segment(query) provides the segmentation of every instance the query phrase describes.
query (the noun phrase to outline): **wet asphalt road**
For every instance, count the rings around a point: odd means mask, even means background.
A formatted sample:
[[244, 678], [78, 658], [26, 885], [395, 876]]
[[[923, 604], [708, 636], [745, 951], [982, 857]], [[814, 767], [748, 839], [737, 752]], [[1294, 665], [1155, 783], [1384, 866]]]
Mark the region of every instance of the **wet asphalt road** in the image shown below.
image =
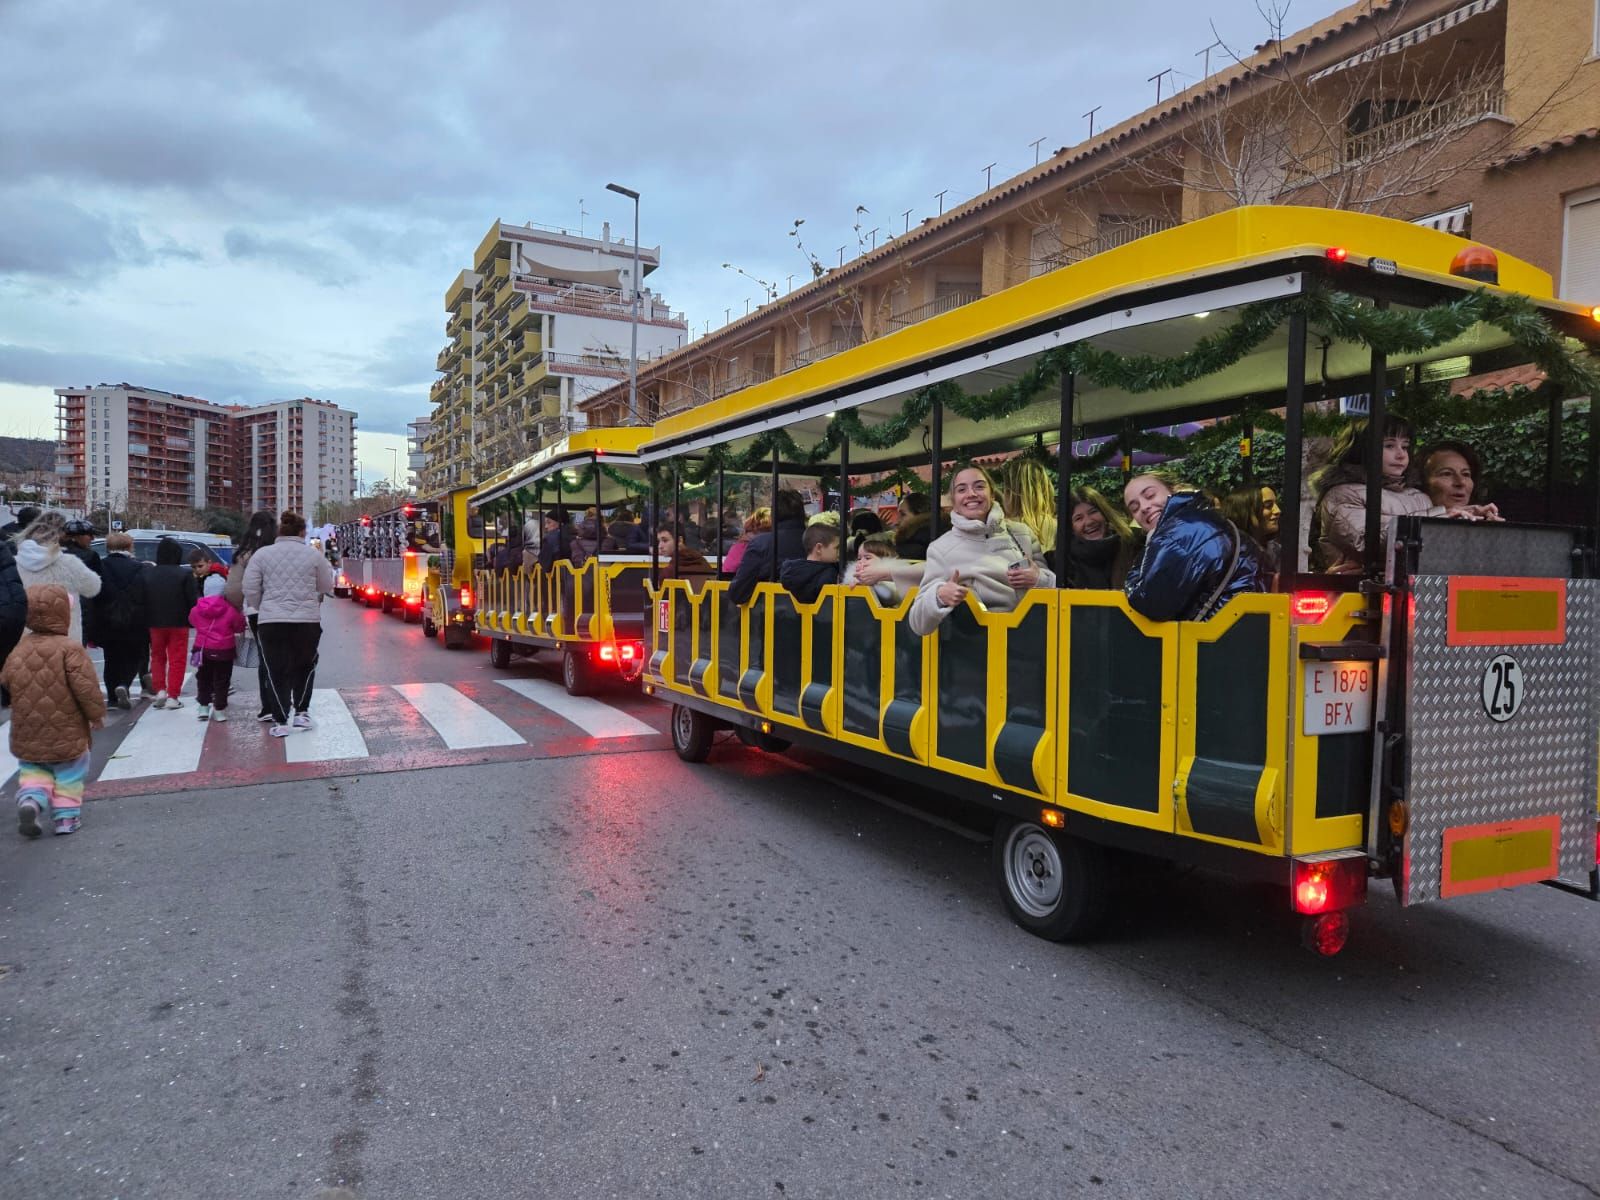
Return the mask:
[[[1314, 960], [1256, 891], [1203, 876], [1130, 881], [1109, 934], [1085, 947], [1043, 944], [1010, 925], [993, 891], [986, 845], [838, 788], [805, 765], [728, 745], [702, 768], [650, 749], [128, 798], [94, 804], [82, 836], [27, 845], [0, 827], [0, 1198], [312, 1196], [338, 1183], [362, 1197], [927, 1196], [1593, 1196], [1599, 1194], [1600, 908], [1540, 888], [1402, 912], [1375, 891], [1340, 959]], [[427, 649], [411, 626], [361, 625], [366, 650], [433, 655], [418, 671], [478, 672], [484, 658]]]

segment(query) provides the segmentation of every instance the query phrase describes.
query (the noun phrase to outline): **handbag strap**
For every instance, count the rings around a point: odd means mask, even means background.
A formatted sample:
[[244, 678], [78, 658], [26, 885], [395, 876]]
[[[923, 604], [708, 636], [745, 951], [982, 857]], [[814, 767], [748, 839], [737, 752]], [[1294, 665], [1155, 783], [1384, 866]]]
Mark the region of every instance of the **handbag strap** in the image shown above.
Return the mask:
[[1242, 540], [1238, 529], [1231, 520], [1224, 518], [1233, 539], [1231, 557], [1227, 568], [1217, 586], [1204, 605], [1198, 612], [1198, 619], [1204, 619], [1209, 616], [1224, 591], [1232, 580], [1238, 565], [1242, 546]]

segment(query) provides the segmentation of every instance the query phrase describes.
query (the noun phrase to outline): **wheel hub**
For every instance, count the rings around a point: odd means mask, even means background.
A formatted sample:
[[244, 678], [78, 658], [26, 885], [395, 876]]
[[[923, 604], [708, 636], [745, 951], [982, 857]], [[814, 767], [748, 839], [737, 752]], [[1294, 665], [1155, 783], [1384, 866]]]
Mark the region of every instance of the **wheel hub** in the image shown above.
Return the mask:
[[1009, 839], [1005, 857], [1007, 884], [1016, 904], [1031, 916], [1043, 918], [1050, 915], [1060, 903], [1063, 889], [1061, 858], [1054, 841], [1040, 827], [1024, 825], [1014, 830]]

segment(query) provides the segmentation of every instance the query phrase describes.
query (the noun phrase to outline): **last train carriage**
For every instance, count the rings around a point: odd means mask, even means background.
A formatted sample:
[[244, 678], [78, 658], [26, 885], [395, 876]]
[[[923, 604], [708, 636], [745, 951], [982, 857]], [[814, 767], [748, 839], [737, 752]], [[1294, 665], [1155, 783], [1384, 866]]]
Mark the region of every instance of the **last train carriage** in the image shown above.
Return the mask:
[[[663, 490], [716, 489], [719, 473], [765, 471], [771, 484], [819, 477], [846, 514], [852, 498], [917, 470], [939, 481], [975, 457], [1032, 452], [1059, 474], [1058, 563], [1064, 560], [1073, 476], [1092, 467], [1070, 451], [1109, 437], [1111, 466], [1151, 444], [1184, 454], [1149, 431], [1189, 421], [1193, 441], [1248, 450], [1253, 430], [1283, 432], [1281, 567], [1273, 592], [1237, 596], [1208, 621], [1149, 621], [1120, 592], [1032, 587], [1010, 612], [988, 612], [970, 596], [926, 638], [908, 628], [909, 596], [886, 608], [867, 587], [829, 586], [810, 604], [765, 581], [744, 606], [729, 602], [726, 581], [658, 579], [651, 591], [645, 688], [672, 706], [671, 735], [682, 758], [702, 761], [723, 729], [754, 745], [804, 744], [905, 780], [904, 798], [923, 790], [958, 795], [995, 813], [994, 864], [1007, 909], [1022, 926], [1049, 938], [1084, 936], [1104, 913], [1115, 868], [1129, 851], [1282, 885], [1314, 949], [1337, 952], [1372, 879], [1389, 879], [1404, 906], [1539, 881], [1596, 899], [1600, 737], [1600, 561], [1596, 486], [1600, 412], [1590, 403], [1598, 313], [1555, 300], [1545, 272], [1443, 233], [1391, 220], [1325, 210], [1278, 207], [1231, 211], [1133, 242], [661, 422], [639, 452]], [[1538, 420], [1586, 424], [1585, 461], [1550, 462], [1550, 504], [1501, 523], [1407, 517], [1380, 537], [1377, 469], [1369, 471], [1367, 551], [1356, 571], [1321, 576], [1306, 569], [1306, 441], [1331, 432], [1340, 398], [1370, 407], [1368, 462], [1376, 468], [1385, 414], [1452, 405]], [[1531, 361], [1546, 380], [1536, 388], [1453, 397], [1433, 377]]]

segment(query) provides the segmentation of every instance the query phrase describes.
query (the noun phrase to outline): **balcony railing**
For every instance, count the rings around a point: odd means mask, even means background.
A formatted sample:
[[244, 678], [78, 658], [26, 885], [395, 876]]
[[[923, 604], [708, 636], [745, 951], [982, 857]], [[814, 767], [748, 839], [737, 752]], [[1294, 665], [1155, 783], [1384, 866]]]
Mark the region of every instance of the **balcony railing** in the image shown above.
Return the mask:
[[614, 356], [594, 354], [578, 354], [549, 351], [543, 351], [542, 358], [549, 368], [559, 374], [576, 374], [599, 375], [617, 378], [625, 377], [628, 372], [627, 360]]
[[1169, 218], [1158, 216], [1148, 216], [1108, 225], [1095, 236], [1065, 247], [1058, 253], [1046, 257], [1045, 262], [1049, 268], [1072, 264], [1150, 235], [1175, 228], [1179, 222]]
[[897, 314], [891, 314], [886, 323], [887, 331], [893, 331], [907, 327], [975, 301], [980, 298], [981, 293], [975, 288], [969, 291], [952, 292], [938, 297], [924, 304]]
[[1286, 168], [1286, 190], [1301, 186], [1315, 179], [1382, 158], [1406, 147], [1503, 113], [1506, 107], [1506, 90], [1503, 82], [1498, 80], [1481, 86], [1463, 89], [1426, 106], [1402, 113], [1362, 131], [1344, 134], [1341, 147], [1322, 146], [1313, 152], [1298, 157]]
[[800, 367], [821, 361], [834, 355], [861, 345], [864, 341], [858, 332], [837, 336], [824, 342], [796, 350], [793, 357], [795, 366]]
[[752, 368], [713, 382], [710, 391], [712, 398], [719, 398], [733, 392], [773, 379], [772, 371], [762, 368]]

